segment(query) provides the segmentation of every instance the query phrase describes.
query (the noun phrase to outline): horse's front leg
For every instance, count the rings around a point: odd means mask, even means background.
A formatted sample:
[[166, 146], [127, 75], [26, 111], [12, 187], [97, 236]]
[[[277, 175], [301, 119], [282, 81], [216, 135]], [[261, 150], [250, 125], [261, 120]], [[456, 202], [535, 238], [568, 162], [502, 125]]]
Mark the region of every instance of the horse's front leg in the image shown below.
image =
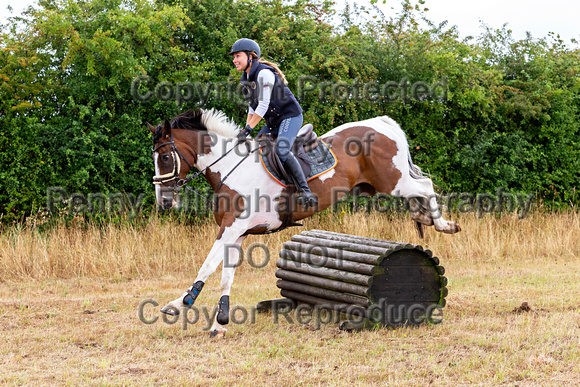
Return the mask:
[[178, 298], [170, 302], [160, 311], [170, 315], [179, 315], [181, 307], [189, 307], [193, 306], [207, 279], [217, 268], [224, 258], [227, 253], [233, 255], [227, 259], [232, 261], [235, 255], [236, 264], [238, 258], [235, 252], [236, 248], [232, 248], [236, 244], [238, 240], [243, 240], [244, 237], [241, 237], [241, 232], [230, 227], [222, 227], [219, 234], [220, 238], [215, 241], [196, 278], [192, 286]]
[[229, 248], [227, 254], [226, 253], [227, 260], [224, 260], [222, 268], [221, 295], [218, 305], [218, 310], [213, 324], [210, 331], [210, 337], [223, 337], [227, 330], [224, 326], [229, 323], [229, 312], [230, 292], [234, 279], [235, 270], [238, 265], [239, 261], [241, 245], [246, 236], [242, 236]]

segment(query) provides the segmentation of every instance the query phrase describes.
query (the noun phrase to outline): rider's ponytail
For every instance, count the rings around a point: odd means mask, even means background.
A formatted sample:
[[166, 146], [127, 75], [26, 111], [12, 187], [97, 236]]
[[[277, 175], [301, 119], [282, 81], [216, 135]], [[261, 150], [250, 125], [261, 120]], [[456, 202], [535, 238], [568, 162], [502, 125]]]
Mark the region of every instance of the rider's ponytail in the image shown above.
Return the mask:
[[250, 54], [254, 60], [256, 59], [261, 63], [265, 64], [273, 68], [276, 72], [285, 85], [289, 84], [285, 76], [281, 70], [279, 69], [278, 65], [272, 62], [267, 61], [261, 58], [258, 58], [255, 52], [253, 50]]

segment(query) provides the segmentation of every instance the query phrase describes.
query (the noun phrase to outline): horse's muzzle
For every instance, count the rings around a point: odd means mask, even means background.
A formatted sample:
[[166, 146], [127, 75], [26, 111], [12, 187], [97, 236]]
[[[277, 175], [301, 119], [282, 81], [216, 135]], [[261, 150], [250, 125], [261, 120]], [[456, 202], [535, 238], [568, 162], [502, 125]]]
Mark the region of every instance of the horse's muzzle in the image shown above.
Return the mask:
[[175, 193], [173, 189], [164, 187], [165, 188], [161, 188], [157, 194], [157, 203], [163, 210], [167, 210], [172, 208], [177, 205], [177, 201], [175, 199]]
[[163, 197], [162, 200], [162, 208], [165, 210], [172, 208], [174, 205], [174, 201], [172, 197]]

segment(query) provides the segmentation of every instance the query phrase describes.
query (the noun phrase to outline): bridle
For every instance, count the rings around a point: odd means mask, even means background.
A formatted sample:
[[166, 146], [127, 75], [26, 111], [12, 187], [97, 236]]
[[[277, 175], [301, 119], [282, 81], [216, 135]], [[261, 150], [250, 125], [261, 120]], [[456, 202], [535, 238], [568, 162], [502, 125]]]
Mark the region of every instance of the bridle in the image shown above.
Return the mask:
[[[183, 185], [187, 184], [191, 179], [187, 178], [182, 180], [179, 176], [179, 173], [181, 169], [181, 158], [188, 165], [191, 170], [192, 166], [182, 154], [176, 146], [173, 137], [172, 133], [169, 142], [162, 143], [152, 148], [152, 152], [154, 153], [164, 146], [171, 145], [171, 153], [173, 160], [173, 168], [172, 172], [160, 175], [155, 175], [153, 178], [153, 184], [157, 185], [166, 184], [169, 182], [176, 180], [173, 185], [174, 189], [174, 192], [178, 192]], [[197, 153], [195, 156], [197, 160]]]

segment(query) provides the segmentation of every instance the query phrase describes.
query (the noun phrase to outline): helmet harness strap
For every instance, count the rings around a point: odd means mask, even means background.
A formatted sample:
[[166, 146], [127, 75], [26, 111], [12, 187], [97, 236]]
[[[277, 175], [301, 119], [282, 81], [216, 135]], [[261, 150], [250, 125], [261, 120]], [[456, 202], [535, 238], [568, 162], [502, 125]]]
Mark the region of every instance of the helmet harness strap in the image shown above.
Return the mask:
[[249, 68], [253, 61], [249, 51], [245, 51], [246, 55], [247, 53], [247, 57], [248, 59], [247, 64], [244, 70], [242, 71], [247, 71], [248, 67]]

